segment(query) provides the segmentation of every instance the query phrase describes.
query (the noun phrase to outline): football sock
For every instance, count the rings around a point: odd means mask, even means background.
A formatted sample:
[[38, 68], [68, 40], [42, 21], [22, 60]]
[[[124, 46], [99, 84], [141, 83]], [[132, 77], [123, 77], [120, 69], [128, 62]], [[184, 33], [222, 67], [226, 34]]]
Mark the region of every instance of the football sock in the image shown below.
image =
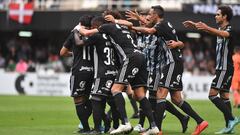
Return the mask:
[[134, 112], [134, 114], [137, 114], [138, 112], [138, 108], [137, 103], [135, 99], [134, 100], [131, 93], [129, 96], [128, 94], [128, 97], [133, 108]]
[[93, 109], [93, 114], [94, 128], [95, 130], [100, 131], [101, 122], [103, 118], [102, 115], [103, 117], [104, 111], [104, 107], [102, 105], [102, 101], [100, 101], [92, 100], [92, 106], [94, 106]]
[[166, 101], [166, 110], [177, 117], [179, 120], [183, 119], [185, 117], [181, 112], [176, 109], [172, 103], [167, 100]]
[[85, 104], [86, 113], [87, 117], [88, 120], [90, 116], [91, 116], [92, 112], [92, 105], [90, 100], [87, 100]]
[[128, 120], [125, 107], [125, 101], [121, 92], [118, 93], [114, 94], [116, 95], [112, 95], [114, 96], [114, 100], [117, 107], [118, 112], [119, 111], [121, 118], [122, 124], [128, 123]]
[[182, 101], [178, 106], [187, 114], [194, 119], [197, 123], [198, 124], [200, 124], [203, 120], [192, 108], [186, 101]]
[[230, 120], [234, 120], [234, 118], [230, 110], [226, 104], [225, 104], [223, 100], [222, 100], [217, 96], [209, 96], [209, 98], [215, 105], [224, 115], [225, 117], [226, 115], [226, 118]]
[[156, 123], [155, 123], [152, 111], [152, 109], [151, 105], [149, 101], [145, 96], [144, 98], [142, 98], [139, 102], [142, 107], [143, 110], [146, 117], [147, 117], [151, 127], [155, 127], [156, 125]]
[[166, 107], [166, 99], [158, 99], [156, 105], [155, 113], [156, 115], [155, 114], [156, 119], [157, 120], [155, 120], [157, 125], [159, 129], [159, 130], [163, 130], [161, 129], [163, 117]]
[[140, 104], [139, 111], [139, 124], [143, 127], [144, 127], [145, 117], [145, 115], [142, 109], [141, 105]]
[[111, 109], [112, 113], [111, 112], [113, 123], [113, 128], [116, 129], [118, 128], [119, 124], [120, 115], [118, 111], [113, 98], [110, 98], [108, 101], [108, 103]]
[[155, 120], [155, 115], [156, 103], [156, 99], [149, 98], [149, 101], [151, 105], [154, 118]]
[[[229, 99], [225, 99], [221, 98], [224, 102], [231, 112], [232, 112], [232, 110], [231, 103]], [[224, 115], [226, 126], [225, 124], [226, 128], [228, 126], [228, 122], [229, 120], [226, 115]]]
[[86, 113], [85, 104], [81, 103], [77, 104], [75, 104], [77, 115], [83, 126], [83, 129], [86, 131], [90, 130], [89, 123], [88, 122], [88, 118]]

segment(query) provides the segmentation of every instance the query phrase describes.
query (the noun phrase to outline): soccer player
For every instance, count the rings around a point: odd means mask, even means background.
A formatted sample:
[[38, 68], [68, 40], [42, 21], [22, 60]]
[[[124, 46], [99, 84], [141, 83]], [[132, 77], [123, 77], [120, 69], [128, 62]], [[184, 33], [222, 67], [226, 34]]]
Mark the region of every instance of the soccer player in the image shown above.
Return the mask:
[[[157, 36], [149, 34], [150, 35], [138, 33], [139, 37], [136, 39], [139, 39], [137, 43], [143, 51], [145, 55], [147, 63], [148, 79], [149, 100], [151, 104], [153, 112], [155, 115], [156, 103], [156, 94], [160, 78], [160, 58], [159, 60], [160, 52], [160, 47], [163, 43], [163, 39], [158, 39]], [[180, 121], [182, 126], [182, 133], [186, 132], [189, 119], [189, 116], [185, 116], [181, 113], [168, 101], [166, 101], [166, 110], [177, 117]], [[127, 19], [138, 20], [139, 20], [140, 26], [152, 28], [154, 25], [150, 20], [149, 16], [143, 15], [142, 14], [143, 12], [139, 15], [137, 11], [133, 12], [134, 11], [126, 11], [127, 15], [125, 16], [130, 17]], [[140, 132], [144, 131], [143, 125], [144, 123], [144, 118], [141, 117], [141, 114], [140, 117], [139, 124], [133, 129]], [[172, 46], [176, 48], [183, 48], [182, 44], [180, 44], [180, 46], [176, 45], [176, 46], [171, 43], [172, 45], [169, 44], [169, 46]], [[141, 109], [140, 107], [140, 111], [141, 113]]]
[[[161, 56], [160, 54], [161, 60], [161, 77], [158, 90], [156, 95], [157, 99], [156, 110], [156, 122], [159, 129], [161, 130], [161, 127], [163, 118], [163, 114], [166, 108], [166, 98], [169, 92], [170, 92], [172, 102], [182, 109], [185, 113], [194, 118], [198, 125], [197, 126], [193, 134], [193, 135], [197, 135], [201, 133], [209, 124], [201, 118], [191, 107], [187, 102], [183, 100], [181, 95], [182, 87], [182, 82], [183, 64], [181, 50], [182, 49], [174, 47], [183, 43], [181, 42], [176, 42], [179, 41], [177, 36], [176, 31], [173, 27], [170, 22], [164, 20], [164, 10], [159, 4], [158, 6], [154, 6], [150, 9], [149, 13], [150, 19], [155, 25], [153, 28], [134, 27], [131, 28], [135, 30], [144, 33], [149, 34], [153, 34], [162, 39], [164, 43], [160, 46], [161, 48]], [[158, 134], [162, 134], [162, 130], [161, 132]]]
[[240, 47], [235, 47], [234, 52], [234, 54], [232, 58], [233, 59], [234, 67], [234, 72], [232, 81], [231, 88], [233, 92], [234, 103], [234, 107], [239, 108], [240, 108], [240, 76], [239, 78], [240, 74]]
[[[105, 108], [107, 100], [111, 95], [111, 88], [115, 78], [117, 74], [118, 67], [117, 58], [116, 58], [114, 49], [109, 37], [105, 34], [95, 33], [95, 34], [91, 36], [86, 39], [80, 40], [81, 42], [78, 43], [78, 45], [83, 45], [87, 46], [90, 45], [94, 46], [94, 77], [95, 81], [94, 82], [94, 86], [91, 92], [92, 97], [91, 98], [93, 109], [94, 129], [95, 130], [90, 133], [92, 134], [96, 134], [101, 133], [100, 128], [101, 124], [101, 120], [105, 120], [101, 117], [105, 115]], [[101, 25], [105, 23], [105, 19], [101, 16], [96, 16], [98, 17], [93, 18], [91, 22], [92, 28], [97, 28]], [[117, 110], [114, 107], [110, 109], [113, 111], [113, 114], [116, 114]], [[107, 128], [105, 124], [105, 133], [109, 130], [110, 126], [109, 124]], [[75, 33], [76, 38], [79, 36]]]
[[147, 79], [146, 62], [144, 56], [136, 47], [133, 40], [127, 27], [123, 25], [119, 25], [118, 23], [122, 24], [124, 23], [128, 26], [132, 26], [132, 24], [124, 20], [115, 20], [113, 17], [109, 16], [105, 18], [112, 23], [102, 25], [97, 29], [88, 30], [83, 28], [80, 29], [80, 33], [84, 35], [91, 35], [98, 32], [108, 34], [111, 40], [118, 52], [121, 57], [122, 62], [121, 67], [116, 78], [111, 90], [116, 104], [121, 117], [122, 124], [115, 130], [109, 133], [112, 134], [116, 134], [128, 132], [132, 130], [132, 127], [127, 117], [125, 107], [125, 102], [123, 97], [122, 92], [125, 86], [129, 84], [131, 85], [133, 90], [134, 90], [134, 94], [136, 98], [140, 103], [148, 119], [150, 124], [150, 127], [146, 134], [157, 134], [159, 131], [155, 123], [151, 109], [150, 103], [146, 97], [145, 94], [147, 83]]
[[[91, 104], [89, 98], [90, 93], [93, 81], [93, 62], [92, 49], [94, 49], [90, 46], [77, 46], [76, 44], [77, 40], [74, 37], [74, 33], [78, 33], [78, 31], [74, 29], [70, 34], [63, 44], [63, 46], [60, 51], [60, 55], [68, 57], [69, 56], [73, 56], [73, 62], [71, 71], [72, 73], [70, 80], [70, 84], [71, 96], [73, 97], [76, 109], [76, 111], [77, 115], [83, 126], [83, 129], [78, 131], [78, 133], [85, 133], [89, 131], [90, 131], [89, 123], [88, 122], [88, 118], [90, 117], [92, 110]], [[90, 28], [90, 24], [92, 17], [88, 15], [85, 15], [80, 18], [80, 22], [84, 27], [89, 28]], [[83, 38], [82, 36], [78, 34], [79, 38]]]
[[[211, 27], [202, 22], [198, 22], [188, 21], [183, 22], [184, 26], [188, 28], [194, 28], [198, 30], [204, 31], [217, 36], [216, 51], [216, 70], [215, 77], [212, 82], [210, 91], [209, 92], [209, 98], [212, 102], [224, 115], [226, 123], [226, 127], [221, 130], [215, 133], [218, 134], [227, 134], [232, 132], [234, 128], [239, 122], [238, 118], [233, 116], [231, 108], [231, 106], [229, 98], [229, 91], [233, 74], [233, 63], [232, 59], [233, 49], [234, 47], [232, 43], [232, 28], [230, 24], [230, 20], [231, 20], [233, 15], [232, 10], [229, 6], [219, 6], [215, 16], [216, 22], [219, 26], [219, 28], [217, 29]], [[219, 93], [220, 97], [217, 97]]]

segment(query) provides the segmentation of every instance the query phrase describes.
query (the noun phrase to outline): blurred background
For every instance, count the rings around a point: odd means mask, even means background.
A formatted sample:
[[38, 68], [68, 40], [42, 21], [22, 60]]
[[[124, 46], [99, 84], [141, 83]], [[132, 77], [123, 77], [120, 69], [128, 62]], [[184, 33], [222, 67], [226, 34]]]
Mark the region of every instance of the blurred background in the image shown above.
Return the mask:
[[[211, 76], [215, 71], [215, 47], [216, 37], [203, 32], [192, 31], [183, 27], [182, 22], [189, 19], [196, 21], [202, 21], [213, 27], [217, 27], [215, 23], [214, 15], [218, 5], [223, 4], [231, 5], [233, 9], [234, 15], [232, 22], [235, 40], [234, 43], [236, 46], [240, 46], [240, 40], [238, 40], [240, 33], [240, 4], [239, 6], [240, 0], [0, 0], [0, 78], [4, 76], [9, 76], [9, 74], [14, 74], [15, 79], [13, 83], [14, 88], [18, 86], [17, 80], [19, 76], [27, 72], [37, 75], [37, 82], [39, 82], [39, 75], [59, 75], [69, 73], [71, 65], [72, 58], [63, 58], [59, 57], [59, 52], [65, 39], [66, 39], [71, 30], [78, 22], [81, 15], [86, 14], [100, 15], [103, 10], [110, 9], [116, 9], [122, 11], [138, 9], [139, 10], [148, 10], [151, 6], [159, 4], [163, 6], [166, 11], [165, 18], [171, 22], [177, 31], [180, 40], [185, 43], [185, 48], [183, 49], [184, 63], [184, 74], [191, 77], [195, 76], [200, 77], [205, 77], [210, 78], [208, 82], [208, 86], [211, 81]], [[200, 86], [195, 86], [198, 84], [192, 84], [192, 91], [202, 90], [205, 86], [204, 83]], [[20, 83], [20, 89], [26, 85]], [[34, 87], [33, 83], [29, 82], [28, 85]], [[68, 83], [68, 77], [66, 77], [66, 83]], [[68, 87], [68, 84], [63, 84], [67, 87]], [[208, 89], [207, 86], [205, 93]]]

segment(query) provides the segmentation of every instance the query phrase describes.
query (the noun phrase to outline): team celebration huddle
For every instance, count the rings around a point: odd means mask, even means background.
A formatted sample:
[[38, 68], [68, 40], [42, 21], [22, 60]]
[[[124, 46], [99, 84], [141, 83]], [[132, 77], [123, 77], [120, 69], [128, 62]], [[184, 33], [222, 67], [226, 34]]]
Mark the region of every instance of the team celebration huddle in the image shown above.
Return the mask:
[[[85, 15], [80, 18], [79, 24], [73, 29], [68, 37], [63, 44], [60, 55], [66, 57], [73, 57], [72, 71], [70, 82], [71, 96], [73, 97], [76, 108], [77, 115], [83, 127], [76, 133], [83, 134], [99, 134], [103, 133], [116, 134], [130, 134], [134, 130], [143, 135], [159, 135], [166, 134], [162, 128], [164, 124], [165, 112], [166, 111], [175, 116], [180, 121], [172, 124], [180, 124], [182, 128], [179, 132], [185, 133], [188, 128], [188, 123], [191, 117], [196, 123], [196, 127], [193, 131], [192, 135], [200, 135], [209, 125], [208, 120], [205, 119], [193, 109], [189, 103], [182, 98], [183, 85], [182, 80], [183, 68], [182, 48], [184, 48], [184, 43], [178, 39], [177, 33], [171, 23], [164, 19], [164, 9], [159, 5], [150, 7], [149, 11], [125, 11], [125, 21], [118, 11], [105, 10], [101, 16], [97, 16]], [[217, 36], [216, 49], [216, 72], [209, 91], [209, 99], [223, 115], [225, 119], [225, 127], [216, 130], [215, 134], [233, 134], [235, 126], [240, 123], [240, 118], [233, 115], [229, 98], [229, 91], [234, 70], [232, 58], [234, 45], [232, 43], [232, 31], [230, 21], [233, 15], [231, 7], [226, 6], [219, 6], [216, 12], [215, 18], [219, 28], [213, 28], [202, 22], [195, 22], [188, 20], [181, 22], [186, 28], [206, 32]], [[126, 92], [130, 100], [135, 100], [139, 102], [139, 121], [138, 125], [132, 125], [128, 119], [123, 92]], [[93, 129], [88, 125], [90, 115], [92, 115], [94, 125]], [[149, 127], [144, 129], [145, 118], [147, 118]], [[105, 110], [108, 103], [110, 110], [106, 115]], [[139, 22], [136, 26], [129, 20], [133, 20]], [[167, 100], [168, 92], [170, 95], [170, 101]], [[148, 96], [145, 95], [148, 91]]]

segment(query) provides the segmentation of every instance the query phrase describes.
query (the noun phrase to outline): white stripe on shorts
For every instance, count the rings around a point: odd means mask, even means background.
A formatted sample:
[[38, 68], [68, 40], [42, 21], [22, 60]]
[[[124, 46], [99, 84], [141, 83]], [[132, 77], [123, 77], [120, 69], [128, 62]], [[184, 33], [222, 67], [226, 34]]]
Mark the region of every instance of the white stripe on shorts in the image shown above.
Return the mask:
[[167, 87], [169, 87], [172, 77], [172, 75], [174, 71], [175, 63], [171, 63], [169, 68], [166, 80], [165, 85]]
[[225, 74], [226, 74], [226, 73], [225, 69], [224, 71], [221, 71], [217, 84], [217, 86], [215, 87], [220, 88], [223, 82]]
[[71, 94], [73, 94], [73, 90], [75, 77], [74, 75], [71, 75], [70, 80], [70, 88]]
[[119, 80], [117, 81], [122, 82], [124, 81], [124, 79], [128, 65], [129, 61], [129, 58], [128, 58], [124, 61], [123, 66], [120, 73]]

